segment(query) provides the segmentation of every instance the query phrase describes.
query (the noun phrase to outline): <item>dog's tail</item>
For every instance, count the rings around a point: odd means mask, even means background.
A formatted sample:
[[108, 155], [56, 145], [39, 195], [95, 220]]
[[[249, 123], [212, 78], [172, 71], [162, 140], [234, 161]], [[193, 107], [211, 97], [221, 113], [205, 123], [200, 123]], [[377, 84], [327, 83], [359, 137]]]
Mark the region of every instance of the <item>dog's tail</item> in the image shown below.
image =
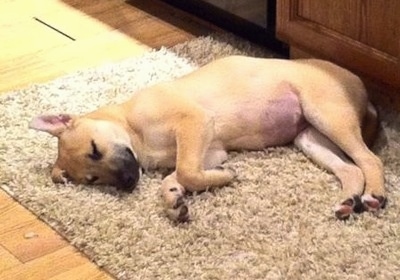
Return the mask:
[[379, 130], [379, 119], [378, 112], [372, 103], [368, 103], [367, 111], [364, 117], [362, 125], [362, 134], [364, 141], [367, 145], [368, 147], [372, 147], [373, 144], [377, 137]]

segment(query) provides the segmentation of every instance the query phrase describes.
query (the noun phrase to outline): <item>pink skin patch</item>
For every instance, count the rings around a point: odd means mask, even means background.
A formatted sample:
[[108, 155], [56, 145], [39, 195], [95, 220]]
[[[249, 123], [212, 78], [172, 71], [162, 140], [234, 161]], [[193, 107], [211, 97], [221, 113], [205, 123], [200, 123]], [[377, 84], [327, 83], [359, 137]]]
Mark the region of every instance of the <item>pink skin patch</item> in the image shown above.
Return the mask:
[[221, 133], [221, 138], [225, 145], [225, 148], [234, 150], [237, 149], [257, 150], [272, 146], [285, 145], [293, 141], [298, 134], [308, 126], [303, 114], [302, 109], [297, 95], [290, 87], [286, 86], [273, 98], [267, 98], [260, 93], [255, 95], [252, 99], [238, 99], [231, 103], [227, 102], [227, 105], [221, 109], [210, 106], [211, 110], [216, 113], [218, 122], [215, 123], [215, 129], [217, 133]]
[[377, 199], [375, 198], [371, 195], [367, 194], [362, 196], [362, 202], [364, 205], [367, 211], [374, 212], [378, 211], [381, 206], [381, 202]]
[[342, 220], [344, 220], [350, 217], [350, 216], [353, 212], [353, 207], [349, 205], [343, 204], [339, 205], [337, 205], [334, 209], [335, 216], [339, 219]]
[[69, 122], [71, 119], [72, 118], [68, 115], [61, 114], [57, 116], [57, 119], [54, 119], [50, 121], [53, 123], [58, 123], [60, 122], [65, 124]]
[[267, 145], [285, 144], [291, 142], [301, 131], [307, 127], [307, 123], [302, 113], [302, 110], [297, 95], [290, 91], [278, 99], [270, 102], [266, 108], [264, 114], [264, 121], [263, 123]]

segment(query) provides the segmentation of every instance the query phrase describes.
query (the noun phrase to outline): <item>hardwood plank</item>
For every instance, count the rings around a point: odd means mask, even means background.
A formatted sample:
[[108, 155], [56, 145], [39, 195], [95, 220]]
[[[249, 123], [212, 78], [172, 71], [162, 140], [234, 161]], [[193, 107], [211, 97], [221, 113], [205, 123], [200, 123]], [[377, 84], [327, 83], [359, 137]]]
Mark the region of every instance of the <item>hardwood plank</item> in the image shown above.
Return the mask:
[[[41, 279], [47, 279], [51, 278], [75, 268], [80, 267], [85, 264], [88, 264], [88, 260], [82, 255], [74, 248], [70, 246], [64, 248], [53, 253], [49, 254], [45, 256], [17, 266], [11, 268], [4, 271], [0, 275], [2, 280], [24, 280], [28, 279], [32, 280]], [[76, 279], [72, 277], [68, 279]]]
[[117, 10], [118, 7], [122, 6], [126, 6], [126, 1], [114, 0], [109, 1], [99, 0], [62, 0], [62, 2], [93, 17], [96, 18], [97, 16], [95, 15], [101, 14], [106, 11], [113, 10], [111, 11]]
[[[95, 20], [107, 26], [111, 29], [118, 29], [132, 22], [136, 22], [148, 16], [148, 14], [137, 8], [133, 6], [126, 4], [122, 5], [121, 2], [115, 1], [94, 1], [89, 6], [87, 1], [79, 1], [76, 3], [72, 3], [75, 1], [66, 0], [65, 2], [69, 4], [78, 9], [80, 12], [85, 14]], [[137, 40], [139, 38], [131, 37]]]
[[[37, 5], [32, 13], [21, 13], [27, 17], [18, 23], [7, 28], [0, 28], [0, 35], [2, 39], [2, 50], [0, 54], [0, 93], [34, 83], [43, 82], [83, 68], [93, 67], [109, 62], [140, 55], [149, 49], [147, 46], [113, 29], [97, 20], [90, 18], [85, 13], [73, 10], [70, 6], [55, 0], [44, 0], [45, 5]], [[49, 28], [33, 19], [32, 16], [38, 16], [53, 22], [64, 32], [76, 37], [75, 42]], [[23, 0], [14, 0], [14, 4]], [[5, 12], [0, 12], [0, 16]]]
[[[115, 30], [99, 34], [86, 39], [82, 39], [62, 47], [54, 48], [40, 54], [40, 59], [43, 61], [47, 61], [55, 72], [64, 73], [69, 73], [76, 70], [111, 62], [119, 61], [121, 59], [134, 57], [142, 55], [151, 49], [144, 45]], [[101, 48], [94, 47], [96, 46], [101, 46]], [[53, 63], [57, 60], [57, 64]]]
[[31, 224], [37, 218], [29, 212], [22, 206], [15, 202], [10, 198], [2, 191], [0, 191], [0, 222], [1, 220], [0, 227], [0, 245], [2, 240], [1, 237], [5, 234], [22, 228], [26, 226]]
[[0, 219], [1, 223], [0, 232], [0, 245], [21, 262], [25, 262], [42, 256], [55, 251], [68, 245], [68, 243], [53, 230], [43, 223], [34, 215], [16, 202], [2, 191], [0, 191]]
[[[183, 11], [176, 9], [162, 1], [158, 0], [149, 0], [145, 1], [135, 0], [128, 0], [122, 5], [111, 4], [115, 1], [108, 1], [108, 3], [101, 4], [102, 0], [95, 0], [89, 6], [87, 1], [69, 0], [64, 0], [64, 2], [97, 19], [102, 22], [147, 45], [153, 48], [159, 48], [162, 46], [170, 46], [202, 35], [206, 35], [212, 32], [217, 32], [221, 30], [213, 25], [198, 18], [194, 17]], [[106, 9], [102, 10], [100, 5], [105, 5]]]
[[[1, 62], [3, 67], [0, 70], [0, 91], [10, 90], [33, 82], [37, 83], [46, 81], [80, 69], [97, 66], [106, 63], [120, 60], [125, 58], [138, 56], [150, 49], [148, 47], [134, 40], [119, 32], [114, 30], [74, 42], [68, 42], [63, 45], [46, 49], [30, 54], [11, 59], [6, 58]], [[18, 75], [18, 79], [14, 78]]]
[[[57, 279], [111, 279], [113, 278], [88, 260], [54, 231], [45, 224], [40, 221], [31, 213], [16, 202], [0, 189], [0, 213], [7, 212], [7, 217], [11, 212], [14, 217], [12, 228], [9, 227], [9, 222], [5, 223], [5, 215], [0, 216], [1, 225], [4, 225], [3, 232], [0, 236], [0, 279], [11, 279], [16, 280], [21, 279], [48, 279], [54, 276]], [[28, 217], [23, 219], [25, 222], [21, 224], [21, 216]], [[53, 267], [55, 262], [60, 263], [59, 266]], [[63, 265], [64, 259], [69, 259]]]
[[[181, 30], [178, 35], [175, 27], [169, 23], [164, 21], [155, 21], [150, 17], [145, 17], [138, 21], [129, 23], [118, 30], [128, 35], [136, 38], [140, 41], [147, 45], [157, 48], [161, 46], [165, 46], [170, 47], [175, 45], [183, 41], [186, 41], [194, 38], [192, 34]], [[154, 31], [148, 32], [147, 28], [150, 28]]]
[[1, 273], [6, 270], [12, 268], [21, 264], [21, 262], [14, 256], [4, 248], [5, 247], [0, 246], [0, 275], [1, 277]]
[[91, 263], [86, 263], [80, 266], [79, 266], [50, 278], [49, 280], [63, 280], [67, 279], [82, 280], [100, 280], [113, 279], [111, 276], [101, 270]]
[[32, 17], [34, 12], [36, 9], [38, 1], [11, 0], [2, 0], [0, 7], [1, 7], [0, 12], [0, 29], [8, 27], [13, 26]]
[[0, 235], [1, 245], [11, 253], [20, 261], [24, 263], [56, 251], [69, 245], [63, 238], [45, 224], [37, 220], [33, 220], [32, 222], [19, 228]]
[[67, 38], [53, 31], [52, 31], [32, 18], [24, 21], [19, 24], [0, 29], [1, 45], [0, 61], [6, 58], [11, 59], [25, 53], [29, 50], [30, 53], [62, 45], [68, 42]]
[[44, 9], [35, 13], [35, 17], [36, 17], [48, 24], [77, 40], [85, 38], [85, 39], [103, 32], [107, 32], [113, 29], [113, 28], [99, 21], [80, 11], [73, 8], [68, 5], [58, 1], [51, 1], [52, 5], [46, 5]]
[[14, 202], [15, 200], [9, 196], [6, 192], [1, 189], [0, 190], [0, 212], [2, 211], [2, 207], [6, 204], [8, 204]]

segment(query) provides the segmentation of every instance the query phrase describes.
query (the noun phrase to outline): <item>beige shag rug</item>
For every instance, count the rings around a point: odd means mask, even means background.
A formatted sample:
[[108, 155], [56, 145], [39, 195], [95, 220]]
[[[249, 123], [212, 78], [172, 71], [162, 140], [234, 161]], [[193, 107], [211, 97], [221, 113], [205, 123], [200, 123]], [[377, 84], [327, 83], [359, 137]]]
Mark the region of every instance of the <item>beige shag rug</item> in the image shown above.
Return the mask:
[[389, 201], [388, 208], [377, 216], [367, 213], [352, 218], [346, 222], [336, 221], [331, 209], [339, 199], [340, 186], [335, 177], [315, 165], [292, 146], [267, 149], [259, 152], [232, 153], [226, 165], [237, 170], [238, 181], [227, 187], [210, 192], [195, 195], [189, 199], [193, 220], [190, 224], [175, 225], [166, 218], [162, 206], [159, 189], [162, 174], [154, 173], [145, 175], [138, 188], [131, 194], [118, 193], [112, 188], [99, 188], [69, 185], [54, 185], [48, 175], [56, 155], [56, 140], [46, 134], [28, 130], [28, 121], [37, 114], [62, 112], [83, 113], [94, 109], [103, 104], [123, 101], [137, 90], [159, 81], [171, 79], [191, 71], [201, 64], [221, 56], [236, 53], [246, 53], [252, 55], [266, 55], [257, 49], [233, 38], [215, 38], [207, 37], [197, 39], [169, 50], [165, 49], [150, 52], [139, 58], [76, 73], [45, 84], [36, 85], [0, 96], [0, 186], [20, 202], [57, 230], [98, 264], [102, 266], [118, 279], [355, 279], [399, 279], [400, 275], [400, 143], [400, 115], [383, 111], [383, 129], [375, 149], [384, 162]]

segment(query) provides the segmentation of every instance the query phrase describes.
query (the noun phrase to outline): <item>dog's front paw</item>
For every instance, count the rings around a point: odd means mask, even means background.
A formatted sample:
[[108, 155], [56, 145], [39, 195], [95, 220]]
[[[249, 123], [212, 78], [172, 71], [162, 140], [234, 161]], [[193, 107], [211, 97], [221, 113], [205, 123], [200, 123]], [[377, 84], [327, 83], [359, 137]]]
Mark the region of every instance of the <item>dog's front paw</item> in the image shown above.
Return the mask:
[[365, 210], [371, 212], [376, 212], [380, 209], [386, 208], [385, 207], [387, 202], [387, 198], [384, 196], [379, 196], [368, 194], [364, 194], [361, 199]]
[[349, 218], [352, 213], [360, 213], [364, 211], [364, 209], [362, 201], [359, 195], [355, 195], [345, 200], [334, 208], [335, 215], [337, 218], [341, 220], [345, 220]]
[[184, 188], [179, 185], [171, 186], [164, 190], [164, 199], [166, 210], [167, 215], [172, 221], [179, 222], [187, 222], [189, 219], [189, 209], [186, 202], [184, 198]]
[[219, 166], [215, 167], [216, 170], [225, 172], [232, 178], [230, 179], [235, 179], [237, 178], [237, 174], [235, 170], [229, 167]]
[[189, 209], [186, 202], [183, 197], [179, 197], [181, 198], [178, 198], [175, 204], [172, 208], [167, 208], [166, 211], [167, 215], [172, 221], [181, 223], [188, 222], [190, 218], [189, 211]]

